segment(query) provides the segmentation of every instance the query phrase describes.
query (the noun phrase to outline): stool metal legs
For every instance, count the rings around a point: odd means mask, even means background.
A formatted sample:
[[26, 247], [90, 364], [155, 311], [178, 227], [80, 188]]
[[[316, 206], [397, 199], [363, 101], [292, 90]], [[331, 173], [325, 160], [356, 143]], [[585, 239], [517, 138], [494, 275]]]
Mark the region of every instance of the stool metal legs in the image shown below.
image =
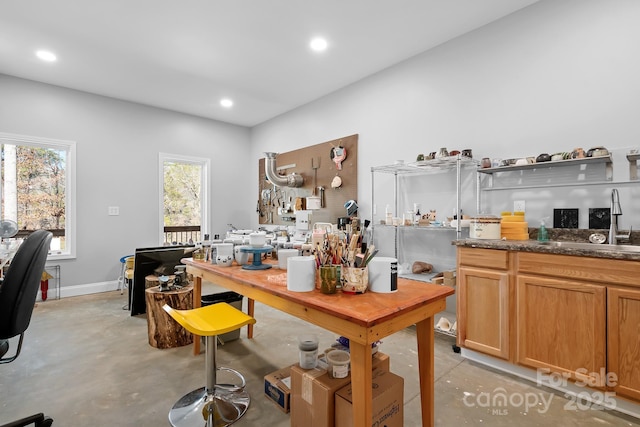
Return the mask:
[[[207, 382], [206, 386], [188, 393], [175, 403], [169, 414], [169, 421], [173, 427], [223, 427], [232, 424], [243, 416], [251, 401], [248, 393], [244, 391], [245, 379], [239, 372], [228, 368], [218, 368], [216, 364], [216, 357], [217, 349], [216, 336], [206, 336], [206, 359], [205, 366]], [[217, 384], [217, 370], [222, 370], [235, 374], [242, 383], [238, 385], [230, 384]]]
[[121, 272], [119, 277], [118, 278], [118, 283], [117, 290], [119, 290], [121, 295], [123, 295], [125, 286], [125, 280], [126, 262], [123, 260], [121, 260]]

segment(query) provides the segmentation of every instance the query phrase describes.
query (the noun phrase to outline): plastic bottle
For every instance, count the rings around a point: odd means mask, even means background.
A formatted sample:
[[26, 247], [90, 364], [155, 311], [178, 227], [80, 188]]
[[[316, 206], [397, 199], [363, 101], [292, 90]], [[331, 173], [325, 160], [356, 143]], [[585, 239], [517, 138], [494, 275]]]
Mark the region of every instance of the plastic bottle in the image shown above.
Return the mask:
[[548, 241], [548, 232], [545, 225], [545, 219], [544, 217], [541, 221], [539, 230], [538, 231], [538, 241]]
[[385, 224], [388, 225], [392, 225], [392, 219], [393, 215], [391, 210], [390, 205], [387, 204], [385, 210]]

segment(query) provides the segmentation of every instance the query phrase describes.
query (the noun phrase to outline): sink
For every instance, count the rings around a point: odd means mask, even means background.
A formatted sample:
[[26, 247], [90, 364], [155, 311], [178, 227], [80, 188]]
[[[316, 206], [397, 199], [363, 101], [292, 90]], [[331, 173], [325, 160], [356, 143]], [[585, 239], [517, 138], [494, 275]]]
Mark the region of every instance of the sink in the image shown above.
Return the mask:
[[544, 242], [537, 242], [538, 245], [547, 246], [570, 249], [574, 249], [598, 251], [617, 252], [623, 252], [640, 253], [640, 246], [630, 245], [622, 245], [596, 244], [581, 242], [550, 241]]

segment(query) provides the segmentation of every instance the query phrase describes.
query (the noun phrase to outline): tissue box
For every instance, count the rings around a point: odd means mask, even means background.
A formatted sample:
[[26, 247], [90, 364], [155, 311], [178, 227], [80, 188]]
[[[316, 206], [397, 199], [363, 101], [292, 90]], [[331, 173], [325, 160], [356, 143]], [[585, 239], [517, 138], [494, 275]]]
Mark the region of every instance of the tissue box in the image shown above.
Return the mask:
[[290, 409], [291, 377], [291, 366], [278, 370], [269, 374], [264, 377], [264, 388], [265, 396], [275, 403], [283, 412], [288, 413]]

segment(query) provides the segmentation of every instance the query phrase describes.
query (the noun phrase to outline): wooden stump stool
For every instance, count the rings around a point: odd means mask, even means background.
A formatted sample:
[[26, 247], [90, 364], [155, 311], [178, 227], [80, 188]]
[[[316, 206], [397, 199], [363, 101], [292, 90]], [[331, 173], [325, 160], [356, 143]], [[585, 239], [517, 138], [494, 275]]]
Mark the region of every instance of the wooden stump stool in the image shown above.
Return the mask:
[[176, 322], [171, 316], [166, 313], [162, 307], [166, 304], [173, 308], [180, 309], [192, 309], [192, 300], [193, 286], [189, 285], [182, 288], [170, 291], [160, 291], [158, 287], [150, 287], [145, 290], [147, 319], [148, 323], [148, 334], [149, 344], [154, 347], [161, 349], [179, 347], [193, 343], [193, 335]]

